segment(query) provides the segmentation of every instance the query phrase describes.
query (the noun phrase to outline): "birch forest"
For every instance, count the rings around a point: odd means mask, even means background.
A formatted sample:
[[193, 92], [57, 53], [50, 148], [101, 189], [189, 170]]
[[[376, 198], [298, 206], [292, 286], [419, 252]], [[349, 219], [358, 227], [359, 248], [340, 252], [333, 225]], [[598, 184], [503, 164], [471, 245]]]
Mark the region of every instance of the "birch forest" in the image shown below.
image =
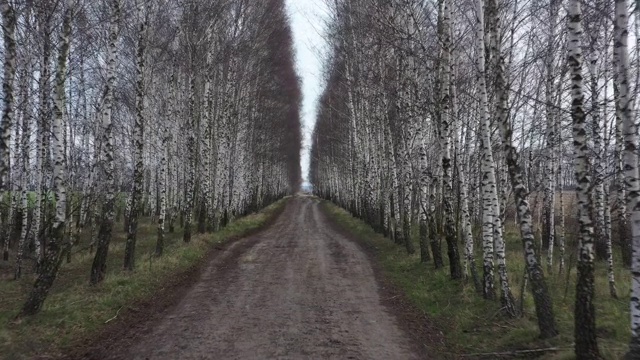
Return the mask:
[[[577, 359], [601, 359], [597, 335], [598, 315], [594, 307], [597, 277], [609, 288], [597, 293], [630, 303], [628, 358], [640, 358], [640, 185], [638, 175], [638, 133], [635, 101], [640, 87], [640, 3], [623, 0], [431, 0], [335, 0], [330, 3], [332, 16], [328, 30], [329, 58], [325, 67], [325, 89], [318, 106], [317, 123], [312, 139], [310, 179], [318, 196], [333, 201], [436, 269], [445, 268], [452, 281], [462, 281], [476, 290], [477, 296], [499, 303], [502, 316], [517, 318], [527, 313], [537, 324], [540, 338], [555, 338], [559, 333], [554, 305], [563, 295], [551, 296], [549, 283], [565, 282], [575, 288], [574, 348]], [[631, 283], [623, 286], [632, 293], [622, 292], [613, 268], [621, 267]], [[511, 279], [518, 277], [522, 287], [511, 287]], [[508, 272], [517, 263], [524, 273]]]
[[155, 228], [154, 256], [164, 256], [166, 234], [179, 233], [187, 244], [195, 234], [218, 231], [232, 220], [258, 210], [297, 189], [301, 178], [299, 160], [301, 137], [299, 118], [300, 88], [294, 68], [291, 32], [286, 17], [283, 1], [135, 0], [6, 0], [0, 1], [3, 37], [2, 118], [0, 125], [0, 220], [3, 270], [11, 266], [12, 278], [33, 277], [33, 285], [18, 317], [39, 313], [60, 269], [81, 255], [93, 257], [85, 281], [95, 286], [104, 281], [113, 233], [122, 229], [126, 235], [124, 256], [118, 261], [126, 271], [136, 270], [137, 236], [142, 221]]
[[[456, 359], [461, 358], [640, 359], [640, 143], [636, 100], [640, 95], [640, 0], [0, 0], [0, 83], [0, 359], [273, 359]], [[303, 8], [316, 10], [320, 17], [311, 17]]]

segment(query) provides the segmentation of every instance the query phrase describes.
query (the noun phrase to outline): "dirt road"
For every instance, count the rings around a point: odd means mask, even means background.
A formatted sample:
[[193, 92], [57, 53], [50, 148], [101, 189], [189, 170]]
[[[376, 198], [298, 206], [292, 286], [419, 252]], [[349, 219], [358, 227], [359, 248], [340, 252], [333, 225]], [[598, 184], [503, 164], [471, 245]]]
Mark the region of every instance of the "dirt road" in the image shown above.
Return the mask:
[[296, 197], [289, 202], [287, 207], [271, 227], [257, 234], [234, 242], [208, 264], [195, 286], [189, 290], [181, 301], [129, 347], [111, 355], [128, 359], [265, 359], [269, 358], [292, 359], [417, 359], [416, 349], [400, 326], [392, 310], [382, 304], [381, 293], [370, 260], [358, 245], [334, 230], [320, 209], [318, 200], [307, 197]]

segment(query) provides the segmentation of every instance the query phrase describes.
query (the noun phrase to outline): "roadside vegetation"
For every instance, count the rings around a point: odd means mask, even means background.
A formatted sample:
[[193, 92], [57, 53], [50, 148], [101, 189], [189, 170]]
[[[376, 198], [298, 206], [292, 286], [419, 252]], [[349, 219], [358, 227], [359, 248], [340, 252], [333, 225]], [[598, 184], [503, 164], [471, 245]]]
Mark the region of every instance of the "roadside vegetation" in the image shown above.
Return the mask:
[[[326, 60], [326, 85], [319, 100], [312, 142], [309, 180], [316, 195], [338, 205], [405, 248], [407, 255], [416, 254], [437, 269], [446, 268], [453, 287], [467, 281], [474, 286], [455, 290], [449, 297], [478, 297], [461, 307], [464, 324], [480, 319], [489, 323], [484, 327], [462, 326], [467, 333], [459, 346], [470, 347], [469, 334], [488, 332], [494, 335], [481, 347], [516, 348], [524, 337], [546, 339], [537, 346], [554, 345], [572, 347], [577, 359], [597, 360], [624, 354], [609, 340], [627, 341], [627, 359], [640, 359], [640, 176], [636, 101], [640, 87], [640, 44], [632, 40], [640, 37], [640, 6], [628, 0], [586, 1], [440, 0], [418, 1], [335, 0], [330, 6], [328, 47], [333, 55]], [[499, 316], [512, 319], [495, 329], [489, 320]], [[528, 317], [537, 323], [537, 336], [529, 330]], [[490, 302], [496, 311], [473, 305]], [[437, 305], [449, 309], [450, 302]]]
[[[445, 335], [446, 349], [433, 349], [453, 357], [486, 358], [529, 356], [547, 359], [574, 359], [573, 347], [574, 307], [576, 283], [575, 257], [571, 257], [567, 265], [570, 271], [563, 274], [553, 274], [547, 278], [550, 293], [554, 303], [560, 335], [550, 339], [540, 340], [533, 301], [528, 289], [522, 293], [525, 271], [519, 236], [511, 221], [506, 227], [505, 240], [507, 244], [508, 270], [518, 306], [523, 310], [521, 316], [513, 318], [504, 315], [498, 302], [486, 300], [477, 295], [473, 283], [463, 280], [451, 281], [446, 267], [436, 270], [431, 262], [421, 262], [419, 254], [407, 254], [406, 250], [391, 240], [376, 232], [364, 222], [352, 216], [345, 210], [325, 200], [322, 206], [336, 223], [360, 239], [365, 246], [374, 248], [376, 256], [386, 278], [403, 291], [411, 302], [428, 316]], [[614, 299], [609, 295], [606, 265], [599, 263], [596, 269], [596, 293], [594, 302], [598, 320], [597, 333], [602, 357], [609, 359], [620, 359], [628, 350], [629, 331], [628, 326], [629, 311], [627, 298]], [[630, 273], [621, 266], [616, 266], [615, 271], [619, 294], [629, 294]]]
[[0, 352], [2, 359], [29, 359], [36, 355], [50, 354], [54, 356], [64, 354], [68, 348], [92, 341], [106, 325], [119, 320], [129, 310], [134, 310], [140, 304], [153, 302], [161, 289], [180, 281], [189, 273], [197, 269], [211, 250], [227, 241], [244, 236], [261, 228], [277, 215], [285, 206], [287, 199], [283, 199], [256, 213], [234, 220], [217, 232], [206, 234], [194, 234], [191, 243], [182, 242], [182, 232], [168, 233], [166, 239], [166, 253], [161, 257], [154, 256], [156, 241], [156, 225], [146, 218], [140, 223], [138, 247], [136, 254], [138, 266], [134, 272], [123, 270], [120, 256], [124, 254], [126, 236], [121, 223], [117, 224], [113, 239], [105, 280], [97, 286], [90, 286], [87, 280], [93, 254], [87, 250], [74, 252], [71, 263], [63, 265], [39, 316], [14, 320], [32, 285], [35, 274], [30, 273], [15, 281], [0, 281]]
[[[185, 1], [85, 0], [28, 1], [22, 0], [0, 0], [2, 87], [0, 117], [0, 280], [16, 284], [0, 284], [18, 292], [23, 303], [16, 317], [29, 324], [47, 303], [47, 295], [57, 296], [56, 288], [66, 288], [66, 284], [57, 284], [58, 272], [77, 274], [78, 281], [98, 286], [109, 276], [114, 283], [113, 269], [149, 271], [151, 278], [161, 276], [148, 268], [161, 267], [198, 251], [176, 243], [180, 236], [184, 244], [225, 227], [232, 221], [297, 191], [301, 177], [300, 159], [301, 131], [299, 114], [301, 91], [294, 64], [292, 37], [283, 0], [263, 2], [192, 0]], [[65, 324], [79, 314], [57, 320]], [[166, 254], [173, 260], [155, 261]], [[78, 299], [76, 306], [81, 307], [84, 300]]]

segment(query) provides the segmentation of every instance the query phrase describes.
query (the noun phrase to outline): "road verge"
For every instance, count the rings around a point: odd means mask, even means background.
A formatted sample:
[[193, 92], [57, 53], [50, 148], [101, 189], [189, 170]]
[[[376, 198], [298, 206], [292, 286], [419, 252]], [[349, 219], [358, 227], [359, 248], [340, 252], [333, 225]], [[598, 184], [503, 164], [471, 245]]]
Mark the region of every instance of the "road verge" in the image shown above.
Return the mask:
[[412, 258], [397, 250], [399, 249], [393, 242], [374, 232], [372, 228], [360, 220], [352, 216], [348, 212], [328, 201], [322, 201], [321, 208], [334, 230], [359, 245], [369, 258], [373, 267], [377, 282], [380, 284], [379, 290], [382, 303], [398, 318], [398, 325], [413, 339], [412, 343], [417, 344], [416, 352], [424, 359], [441, 359], [456, 358], [456, 354], [446, 341], [441, 325], [435, 321], [415, 300], [415, 289], [405, 283], [407, 280], [405, 270], [394, 268], [393, 262], [403, 257]]
[[88, 285], [90, 254], [78, 256], [69, 264], [65, 265], [41, 313], [18, 323], [10, 321], [17, 311], [32, 280], [29, 276], [18, 282], [0, 282], [0, 293], [7, 297], [0, 302], [0, 352], [5, 359], [60, 358], [98, 358], [93, 354], [96, 349], [104, 349], [141, 329], [144, 323], [152, 321], [177, 303], [188, 289], [199, 277], [202, 266], [234, 240], [248, 236], [267, 227], [279, 216], [286, 206], [288, 199], [283, 199], [254, 214], [236, 220], [216, 233], [195, 235], [189, 245], [179, 241], [181, 234], [168, 234], [165, 255], [160, 258], [152, 257], [155, 240], [155, 229], [152, 223], [142, 226], [138, 251], [138, 268], [132, 273], [122, 271], [121, 264], [123, 247], [121, 242], [115, 241], [110, 253], [109, 273], [103, 284], [93, 288]]

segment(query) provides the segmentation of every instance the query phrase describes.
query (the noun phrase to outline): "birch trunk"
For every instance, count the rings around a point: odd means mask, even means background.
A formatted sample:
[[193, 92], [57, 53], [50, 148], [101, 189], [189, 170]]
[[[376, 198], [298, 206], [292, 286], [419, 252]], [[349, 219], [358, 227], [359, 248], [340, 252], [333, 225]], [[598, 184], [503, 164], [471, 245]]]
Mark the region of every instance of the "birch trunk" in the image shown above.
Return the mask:
[[627, 184], [625, 165], [625, 156], [626, 146], [624, 116], [622, 106], [622, 98], [620, 92], [620, 85], [622, 81], [620, 67], [621, 56], [620, 52], [622, 48], [619, 42], [622, 37], [621, 23], [616, 14], [614, 25], [614, 36], [613, 59], [612, 66], [614, 71], [613, 84], [616, 112], [616, 134], [617, 192], [617, 209], [619, 241], [621, 245], [621, 259], [623, 264], [627, 267], [632, 267], [632, 237], [629, 220]]
[[419, 222], [419, 233], [421, 262], [428, 262], [431, 260], [429, 251], [428, 236], [428, 225], [429, 203], [428, 199], [429, 193], [429, 179], [427, 157], [424, 141], [422, 141], [420, 148], [420, 163], [421, 167], [420, 180], [420, 199]]
[[159, 199], [159, 213], [157, 225], [157, 238], [155, 252], [155, 256], [162, 256], [164, 249], [165, 227], [165, 219], [167, 216], [167, 197], [168, 175], [168, 149], [171, 135], [168, 130], [168, 126], [164, 125], [161, 147], [161, 157], [159, 167], [158, 182], [158, 186], [160, 190]]
[[3, 0], [0, 4], [2, 15], [2, 26], [5, 51], [4, 57], [3, 98], [3, 109], [2, 118], [0, 124], [0, 193], [4, 194], [4, 192], [9, 190], [10, 144], [11, 131], [14, 121], [14, 107], [15, 103], [14, 98], [14, 93], [16, 70], [16, 60], [17, 56], [15, 35], [17, 22], [15, 10], [8, 0]]
[[[10, 4], [9, 0], [3, 0], [0, 4], [0, 9], [2, 12], [2, 26], [5, 51], [4, 58], [3, 97], [3, 106], [4, 106], [0, 123], [0, 200], [4, 197], [6, 191], [9, 195], [10, 151], [10, 144], [11, 130], [14, 120], [14, 86], [16, 71], [16, 59], [17, 55], [15, 34], [17, 21], [14, 7]], [[6, 262], [9, 258], [10, 228], [7, 226], [0, 234], [4, 239], [4, 245], [3, 258]]]
[[[203, 98], [204, 108], [202, 112], [201, 127], [203, 127], [200, 143], [202, 160], [201, 171], [202, 185], [200, 211], [199, 222], [199, 232], [203, 233], [212, 229], [211, 216], [213, 209], [209, 207], [209, 198], [214, 197], [211, 190], [211, 179], [210, 175], [211, 159], [211, 139], [212, 135], [211, 114], [211, 78], [210, 71], [208, 69], [205, 81]], [[207, 56], [207, 64], [206, 68], [210, 69], [210, 53]]]
[[514, 194], [523, 246], [526, 266], [532, 291], [541, 338], [548, 338], [556, 336], [558, 332], [551, 299], [541, 266], [536, 255], [532, 218], [528, 198], [528, 192], [523, 177], [523, 172], [519, 162], [519, 154], [513, 143], [513, 132], [509, 118], [508, 95], [508, 86], [505, 75], [505, 60], [501, 50], [500, 42], [498, 38], [499, 30], [499, 12], [494, 0], [489, 0], [491, 4], [491, 10], [493, 26], [492, 31], [494, 40], [492, 44], [492, 51], [496, 67], [496, 95], [498, 102], [497, 113], [501, 131], [503, 150]]
[[[57, 62], [54, 97], [54, 118], [52, 131], [54, 164], [54, 190], [56, 205], [54, 222], [50, 236], [47, 241], [45, 254], [32, 290], [18, 317], [36, 314], [40, 310], [51, 287], [57, 275], [58, 270], [63, 258], [63, 253], [65, 249], [64, 238], [66, 219], [66, 183], [65, 140], [65, 126], [63, 116], [65, 112], [65, 88], [67, 68], [67, 60], [69, 56], [71, 31], [71, 20], [72, 12], [70, 1], [65, 1], [65, 10], [60, 40], [60, 47]], [[67, 246], [66, 250], [71, 251]]]
[[638, 137], [634, 111], [634, 100], [630, 88], [630, 63], [628, 51], [628, 6], [626, 0], [615, 0], [615, 19], [617, 26], [615, 41], [615, 46], [617, 58], [617, 75], [615, 79], [617, 80], [619, 111], [622, 124], [624, 143], [624, 176], [627, 193], [626, 202], [630, 215], [632, 254], [631, 272], [632, 276], [630, 307], [631, 321], [631, 338], [628, 358], [636, 359], [640, 358], [640, 177], [638, 167]]
[[114, 103], [114, 89], [116, 78], [117, 45], [121, 13], [120, 0], [111, 0], [111, 18], [107, 66], [107, 82], [105, 88], [105, 99], [102, 112], [102, 148], [101, 159], [105, 184], [105, 193], [103, 201], [100, 225], [97, 236], [97, 244], [96, 253], [92, 265], [90, 280], [90, 284], [94, 285], [100, 283], [106, 275], [106, 263], [115, 217], [115, 190], [114, 165], [113, 132], [112, 112]]
[[437, 216], [436, 205], [437, 198], [436, 194], [438, 190], [439, 184], [437, 178], [434, 178], [430, 187], [429, 206], [429, 216], [428, 218], [430, 243], [434, 262], [434, 269], [441, 269], [444, 265], [441, 246], [440, 235], [437, 224]]
[[557, 149], [556, 144], [557, 137], [555, 132], [557, 119], [557, 112], [555, 108], [554, 91], [553, 93], [554, 85], [555, 42], [559, 0], [551, 0], [549, 10], [549, 36], [547, 41], [547, 45], [545, 63], [545, 106], [547, 122], [546, 123], [546, 173], [544, 206], [545, 216], [545, 227], [544, 229], [548, 244], [547, 253], [547, 269], [550, 274], [553, 270], [553, 260], [555, 241], [555, 206], [557, 157], [556, 154]]
[[188, 167], [186, 183], [186, 195], [184, 213], [185, 219], [184, 224], [183, 241], [186, 243], [190, 242], [192, 234], [192, 223], [195, 192], [195, 179], [196, 155], [195, 126], [195, 83], [194, 74], [189, 74], [189, 108], [187, 122], [187, 139]]
[[451, 56], [451, 11], [449, 3], [450, 0], [441, 0], [443, 8], [442, 50], [443, 56], [442, 61], [443, 77], [442, 75], [441, 101], [440, 105], [442, 109], [441, 118], [441, 140], [442, 146], [443, 192], [444, 227], [450, 270], [451, 279], [461, 279], [463, 274], [458, 247], [457, 234], [454, 217], [452, 200], [453, 196], [453, 186], [451, 160], [451, 122], [454, 121], [451, 111], [450, 86]]
[[22, 85], [20, 98], [28, 105], [23, 107], [22, 116], [22, 122], [20, 144], [20, 150], [22, 155], [20, 161], [20, 170], [21, 174], [20, 187], [20, 212], [22, 215], [22, 223], [20, 229], [20, 238], [18, 242], [18, 249], [16, 259], [16, 264], [14, 278], [19, 279], [22, 274], [22, 261], [24, 257], [24, 249], [27, 243], [29, 234], [28, 232], [29, 210], [28, 196], [29, 192], [28, 182], [29, 178], [29, 152], [30, 122], [31, 114], [29, 108], [29, 99], [30, 92], [28, 75], [31, 70], [31, 63], [27, 63], [25, 71], [22, 71], [21, 81]]
[[604, 232], [605, 228], [604, 170], [603, 145], [602, 133], [600, 124], [601, 120], [601, 113], [599, 101], [599, 84], [597, 70], [598, 55], [593, 45], [591, 46], [592, 56], [588, 65], [590, 75], [591, 108], [590, 111], [592, 126], [593, 156], [593, 164], [592, 168], [593, 178], [593, 192], [592, 197], [594, 229], [594, 246], [595, 254], [598, 259], [607, 259], [607, 245]]
[[49, 92], [48, 81], [50, 74], [49, 64], [51, 55], [50, 24], [49, 14], [43, 10], [38, 14], [39, 22], [39, 26], [43, 36], [43, 54], [41, 60], [41, 75], [39, 79], [40, 105], [39, 123], [37, 135], [36, 164], [36, 177], [35, 202], [33, 220], [33, 225], [31, 228], [31, 235], [35, 242], [36, 256], [38, 267], [44, 256], [44, 241], [42, 237], [41, 225], [43, 216], [43, 208], [46, 204], [45, 198], [46, 194], [44, 187], [47, 154], [46, 139], [48, 135], [50, 110], [49, 105]]
[[[28, 240], [28, 184], [30, 149], [29, 145], [30, 129], [30, 120], [31, 114], [26, 105], [22, 114], [21, 140], [19, 143], [21, 147], [21, 172], [20, 207], [22, 218], [20, 236], [18, 245], [14, 278], [19, 279], [22, 273], [22, 262], [24, 255], [25, 246]], [[30, 70], [30, 64], [27, 64], [27, 70], [23, 74], [22, 78], [23, 84], [22, 94], [21, 99], [28, 104], [29, 92], [29, 79], [27, 75]]]
[[146, 35], [147, 21], [145, 13], [145, 5], [139, 2], [137, 5], [138, 9], [138, 18], [140, 22], [138, 32], [138, 47], [136, 57], [137, 63], [136, 74], [137, 72], [136, 87], [136, 117], [133, 136], [134, 140], [134, 152], [133, 157], [135, 162], [133, 177], [133, 190], [131, 196], [131, 204], [128, 223], [127, 236], [125, 247], [124, 262], [123, 266], [125, 270], [133, 271], [135, 267], [135, 252], [138, 224], [140, 213], [142, 206], [142, 199], [144, 168], [143, 156], [144, 144], [145, 116], [145, 65]]
[[583, 359], [599, 359], [600, 355], [597, 344], [595, 328], [595, 311], [593, 301], [595, 291], [594, 286], [594, 245], [593, 234], [594, 230], [590, 212], [591, 205], [589, 192], [592, 182], [590, 171], [584, 104], [582, 69], [583, 59], [581, 44], [581, 39], [583, 35], [582, 20], [582, 13], [579, 0], [570, 0], [568, 4], [568, 60], [571, 82], [571, 96], [572, 100], [571, 111], [574, 151], [574, 170], [577, 182], [578, 218], [580, 226], [578, 264], [578, 277], [576, 287], [575, 320], [575, 352], [577, 357]]
[[495, 170], [491, 142], [490, 124], [488, 117], [488, 99], [486, 79], [485, 38], [484, 0], [476, 0], [476, 34], [478, 81], [478, 86], [480, 93], [479, 123], [480, 131], [480, 145], [482, 153], [481, 170], [482, 216], [483, 260], [483, 294], [486, 299], [495, 299], [494, 270], [494, 234], [493, 230], [494, 220], [494, 203], [498, 201], [496, 186]]

